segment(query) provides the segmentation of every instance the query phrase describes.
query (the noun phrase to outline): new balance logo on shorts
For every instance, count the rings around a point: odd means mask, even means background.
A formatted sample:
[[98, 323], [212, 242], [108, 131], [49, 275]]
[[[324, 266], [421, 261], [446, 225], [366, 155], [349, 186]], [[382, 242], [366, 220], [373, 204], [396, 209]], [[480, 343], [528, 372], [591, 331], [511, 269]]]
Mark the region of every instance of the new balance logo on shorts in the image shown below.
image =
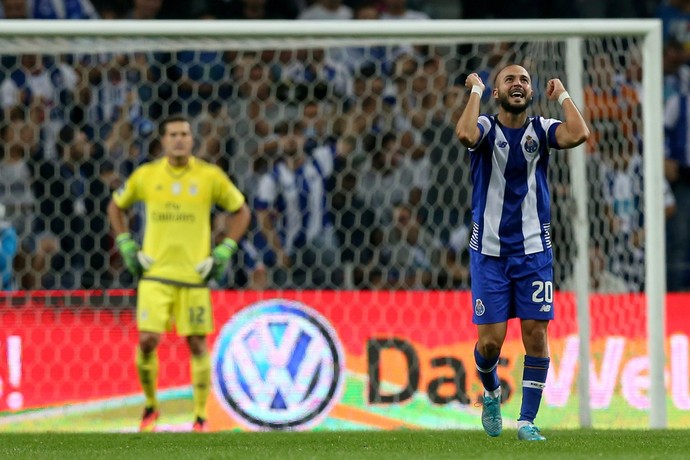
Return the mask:
[[542, 312], [550, 312], [552, 307], [550, 304], [543, 304], [540, 309], [539, 311]]

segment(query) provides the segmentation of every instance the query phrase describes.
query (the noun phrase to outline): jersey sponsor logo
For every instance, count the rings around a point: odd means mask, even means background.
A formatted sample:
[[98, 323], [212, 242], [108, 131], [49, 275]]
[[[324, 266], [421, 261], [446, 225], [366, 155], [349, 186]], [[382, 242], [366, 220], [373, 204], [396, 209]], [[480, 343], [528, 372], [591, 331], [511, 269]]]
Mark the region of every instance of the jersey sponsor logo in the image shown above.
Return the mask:
[[175, 212], [162, 212], [152, 211], [151, 214], [151, 220], [154, 222], [166, 222], [189, 223], [196, 223], [196, 217], [193, 213]]
[[484, 305], [481, 299], [477, 299], [475, 305], [475, 315], [478, 316], [482, 316], [485, 312], [486, 310]]
[[334, 330], [320, 314], [301, 303], [279, 299], [252, 304], [237, 314], [224, 325], [214, 347], [212, 377], [214, 392], [226, 411], [237, 420], [255, 429], [304, 429], [317, 425], [340, 399], [345, 368], [342, 347]]
[[528, 135], [525, 140], [524, 147], [525, 151], [529, 153], [535, 153], [537, 150], [539, 146], [538, 142], [535, 139]]
[[552, 307], [550, 304], [543, 304], [540, 309], [539, 311], [542, 312], [550, 312]]

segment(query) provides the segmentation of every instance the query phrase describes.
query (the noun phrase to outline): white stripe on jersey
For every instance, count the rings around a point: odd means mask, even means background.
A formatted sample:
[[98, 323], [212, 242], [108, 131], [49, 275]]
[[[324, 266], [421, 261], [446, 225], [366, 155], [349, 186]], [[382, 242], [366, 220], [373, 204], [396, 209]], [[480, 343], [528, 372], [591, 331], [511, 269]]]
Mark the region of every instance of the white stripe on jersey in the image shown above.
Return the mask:
[[500, 255], [501, 247], [499, 232], [503, 210], [503, 205], [506, 186], [505, 171], [507, 164], [510, 151], [509, 145], [502, 131], [496, 128], [496, 138], [493, 149], [492, 165], [486, 207], [484, 211], [484, 229], [482, 237], [482, 253], [489, 255]]
[[[527, 179], [528, 191], [522, 203], [522, 229], [524, 240], [524, 253], [529, 254], [543, 251], [544, 249], [541, 238], [541, 225], [538, 213], [537, 204], [537, 193], [536, 170], [539, 153], [531, 155], [525, 151], [523, 146], [523, 153], [527, 162]], [[531, 126], [523, 136], [520, 145], [524, 145], [524, 140], [526, 136], [536, 137], [534, 130]]]

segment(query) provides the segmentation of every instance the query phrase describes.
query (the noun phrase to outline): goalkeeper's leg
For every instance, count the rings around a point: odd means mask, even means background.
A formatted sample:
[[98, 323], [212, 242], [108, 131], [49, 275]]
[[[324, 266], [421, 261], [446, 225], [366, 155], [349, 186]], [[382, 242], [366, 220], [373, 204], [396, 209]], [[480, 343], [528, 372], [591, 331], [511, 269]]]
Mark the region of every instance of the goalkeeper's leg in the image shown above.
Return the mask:
[[210, 359], [206, 344], [206, 336], [188, 336], [188, 341], [191, 353], [191, 378], [193, 390], [194, 416], [195, 419], [194, 426], [195, 431], [205, 431], [206, 427], [207, 412], [206, 407], [208, 398], [210, 393], [211, 375], [211, 368]]
[[135, 361], [140, 383], [146, 399], [145, 408], [140, 427], [140, 431], [153, 431], [159, 416], [159, 405], [156, 394], [159, 363], [157, 352], [157, 346], [160, 339], [160, 335], [156, 333], [142, 331], [140, 334], [140, 340], [136, 352], [136, 357]]

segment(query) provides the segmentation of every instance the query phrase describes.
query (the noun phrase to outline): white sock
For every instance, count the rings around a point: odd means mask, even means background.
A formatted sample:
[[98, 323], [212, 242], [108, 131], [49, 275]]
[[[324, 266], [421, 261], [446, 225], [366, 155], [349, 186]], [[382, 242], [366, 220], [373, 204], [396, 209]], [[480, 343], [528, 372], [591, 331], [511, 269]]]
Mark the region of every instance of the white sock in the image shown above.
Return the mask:
[[518, 430], [525, 426], [532, 425], [532, 423], [528, 421], [524, 420], [519, 420], [517, 423]]
[[484, 393], [485, 396], [488, 396], [492, 398], [500, 398], [502, 391], [501, 393], [501, 388], [500, 386], [495, 389], [496, 390], [491, 391], [485, 390]]

